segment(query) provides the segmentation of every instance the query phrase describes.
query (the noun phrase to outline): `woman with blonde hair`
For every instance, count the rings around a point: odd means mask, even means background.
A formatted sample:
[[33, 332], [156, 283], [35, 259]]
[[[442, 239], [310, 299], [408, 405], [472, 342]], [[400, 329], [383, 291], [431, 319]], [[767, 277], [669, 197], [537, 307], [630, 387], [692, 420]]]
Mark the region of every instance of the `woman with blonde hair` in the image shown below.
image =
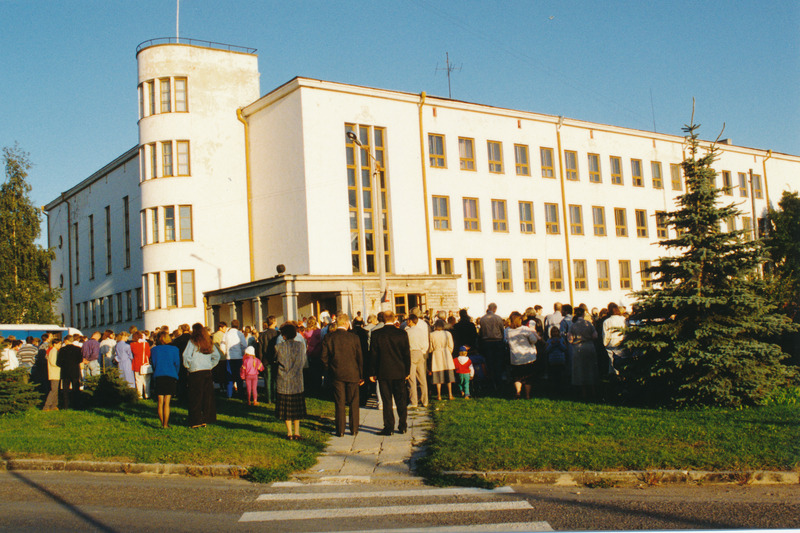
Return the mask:
[[221, 354], [212, 341], [211, 337], [205, 327], [199, 323], [195, 323], [192, 327], [190, 339], [183, 353], [183, 363], [188, 371], [188, 391], [189, 425], [193, 428], [200, 428], [216, 421], [216, 412], [212, 374], [212, 370], [220, 360]]
[[508, 347], [510, 355], [510, 376], [513, 381], [515, 390], [515, 398], [519, 400], [524, 386], [525, 398], [529, 400], [532, 387], [532, 381], [535, 375], [535, 363], [537, 359], [537, 353], [536, 344], [540, 339], [533, 328], [523, 325], [523, 316], [515, 310], [508, 318], [509, 324], [504, 331], [504, 340]]
[[437, 399], [441, 400], [441, 392], [442, 384], [446, 384], [449, 399], [454, 399], [452, 392], [452, 385], [455, 380], [455, 367], [452, 356], [454, 345], [452, 334], [446, 330], [446, 322], [442, 319], [437, 319], [434, 325], [434, 330], [430, 335], [431, 365], [432, 381], [436, 387], [437, 395]]

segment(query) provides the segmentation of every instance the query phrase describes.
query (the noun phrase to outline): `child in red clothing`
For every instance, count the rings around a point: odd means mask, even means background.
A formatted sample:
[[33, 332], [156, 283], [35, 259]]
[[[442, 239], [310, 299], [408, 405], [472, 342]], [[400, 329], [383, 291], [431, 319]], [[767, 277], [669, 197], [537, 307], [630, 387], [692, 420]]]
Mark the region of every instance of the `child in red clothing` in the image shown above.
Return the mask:
[[470, 393], [469, 386], [470, 380], [474, 375], [474, 368], [470, 359], [467, 355], [468, 349], [466, 346], [461, 346], [459, 350], [459, 356], [453, 359], [457, 379], [457, 383], [462, 392], [463, 396], [468, 400], [470, 397]]
[[245, 349], [243, 361], [240, 371], [240, 378], [245, 381], [247, 393], [248, 405], [258, 405], [257, 398], [257, 386], [259, 373], [263, 371], [264, 367], [261, 361], [255, 357], [255, 351], [254, 347], [250, 346]]

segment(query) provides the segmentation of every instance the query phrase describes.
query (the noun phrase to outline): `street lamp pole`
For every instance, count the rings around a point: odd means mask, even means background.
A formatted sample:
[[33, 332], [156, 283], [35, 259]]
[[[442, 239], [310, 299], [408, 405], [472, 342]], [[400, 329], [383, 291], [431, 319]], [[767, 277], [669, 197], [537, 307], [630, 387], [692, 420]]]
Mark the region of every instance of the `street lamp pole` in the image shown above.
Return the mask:
[[348, 132], [347, 137], [363, 150], [368, 156], [371, 163], [374, 203], [377, 208], [377, 216], [374, 217], [373, 223], [373, 227], [378, 229], [374, 238], [376, 250], [376, 266], [379, 277], [380, 295], [380, 311], [385, 310], [384, 296], [387, 292], [385, 260], [383, 206], [381, 190], [380, 175], [381, 165], [372, 154], [370, 150], [364, 147], [354, 132]]

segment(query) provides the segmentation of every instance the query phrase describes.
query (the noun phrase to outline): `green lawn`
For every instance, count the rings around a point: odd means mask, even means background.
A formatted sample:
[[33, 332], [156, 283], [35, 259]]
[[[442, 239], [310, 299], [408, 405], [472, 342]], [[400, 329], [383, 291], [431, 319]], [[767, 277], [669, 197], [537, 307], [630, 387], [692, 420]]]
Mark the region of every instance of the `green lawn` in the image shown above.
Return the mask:
[[35, 410], [0, 418], [0, 455], [5, 458], [33, 458], [42, 457], [66, 459], [119, 461], [141, 463], [176, 463], [198, 465], [227, 464], [257, 467], [263, 479], [284, 479], [289, 473], [311, 467], [316, 461], [317, 454], [323, 450], [332, 426], [327, 419], [333, 415], [332, 403], [307, 397], [308, 418], [301, 423], [301, 432], [307, 440], [287, 442], [285, 424], [274, 416], [274, 409], [270, 406], [247, 407], [241, 401], [225, 399], [217, 396], [217, 423], [201, 429], [187, 428], [187, 410], [173, 405], [169, 429], [161, 429], [153, 400], [111, 408], [44, 412]]
[[800, 406], [776, 406], [736, 410], [715, 408], [687, 410], [648, 409], [544, 399], [514, 400], [487, 398], [437, 402], [433, 413], [434, 422], [426, 466], [431, 472], [454, 471], [619, 470], [670, 469], [718, 470], [800, 470]]

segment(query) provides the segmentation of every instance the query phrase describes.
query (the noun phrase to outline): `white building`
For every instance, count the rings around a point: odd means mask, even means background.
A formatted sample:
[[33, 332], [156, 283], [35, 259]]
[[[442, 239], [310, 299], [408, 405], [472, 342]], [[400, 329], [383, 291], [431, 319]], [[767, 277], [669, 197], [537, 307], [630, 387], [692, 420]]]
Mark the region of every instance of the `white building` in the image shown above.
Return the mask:
[[[51, 281], [65, 288], [60, 310], [66, 323], [82, 328], [174, 325], [187, 322], [239, 319], [256, 326], [269, 313], [285, 320], [326, 310], [373, 313], [380, 307], [377, 240], [373, 239], [379, 203], [370, 155], [380, 162], [387, 297], [400, 313], [417, 304], [434, 310], [466, 308], [479, 316], [489, 302], [497, 302], [501, 315], [539, 303], [548, 308], [556, 301], [602, 307], [610, 301], [630, 303], [632, 292], [648, 284], [640, 269], [665, 252], [656, 245], [665, 230], [658, 223], [658, 213], [672, 209], [684, 186], [679, 165], [685, 154], [684, 138], [415, 94], [296, 78], [260, 98], [256, 57], [252, 51], [199, 43], [147, 43], [139, 48], [139, 145], [47, 205], [50, 244], [57, 250]], [[783, 190], [797, 190], [800, 157], [720, 143], [718, 184], [732, 187], [722, 199], [740, 202], [743, 215], [729, 224], [751, 228]], [[363, 149], [346, 136], [354, 132]]]

